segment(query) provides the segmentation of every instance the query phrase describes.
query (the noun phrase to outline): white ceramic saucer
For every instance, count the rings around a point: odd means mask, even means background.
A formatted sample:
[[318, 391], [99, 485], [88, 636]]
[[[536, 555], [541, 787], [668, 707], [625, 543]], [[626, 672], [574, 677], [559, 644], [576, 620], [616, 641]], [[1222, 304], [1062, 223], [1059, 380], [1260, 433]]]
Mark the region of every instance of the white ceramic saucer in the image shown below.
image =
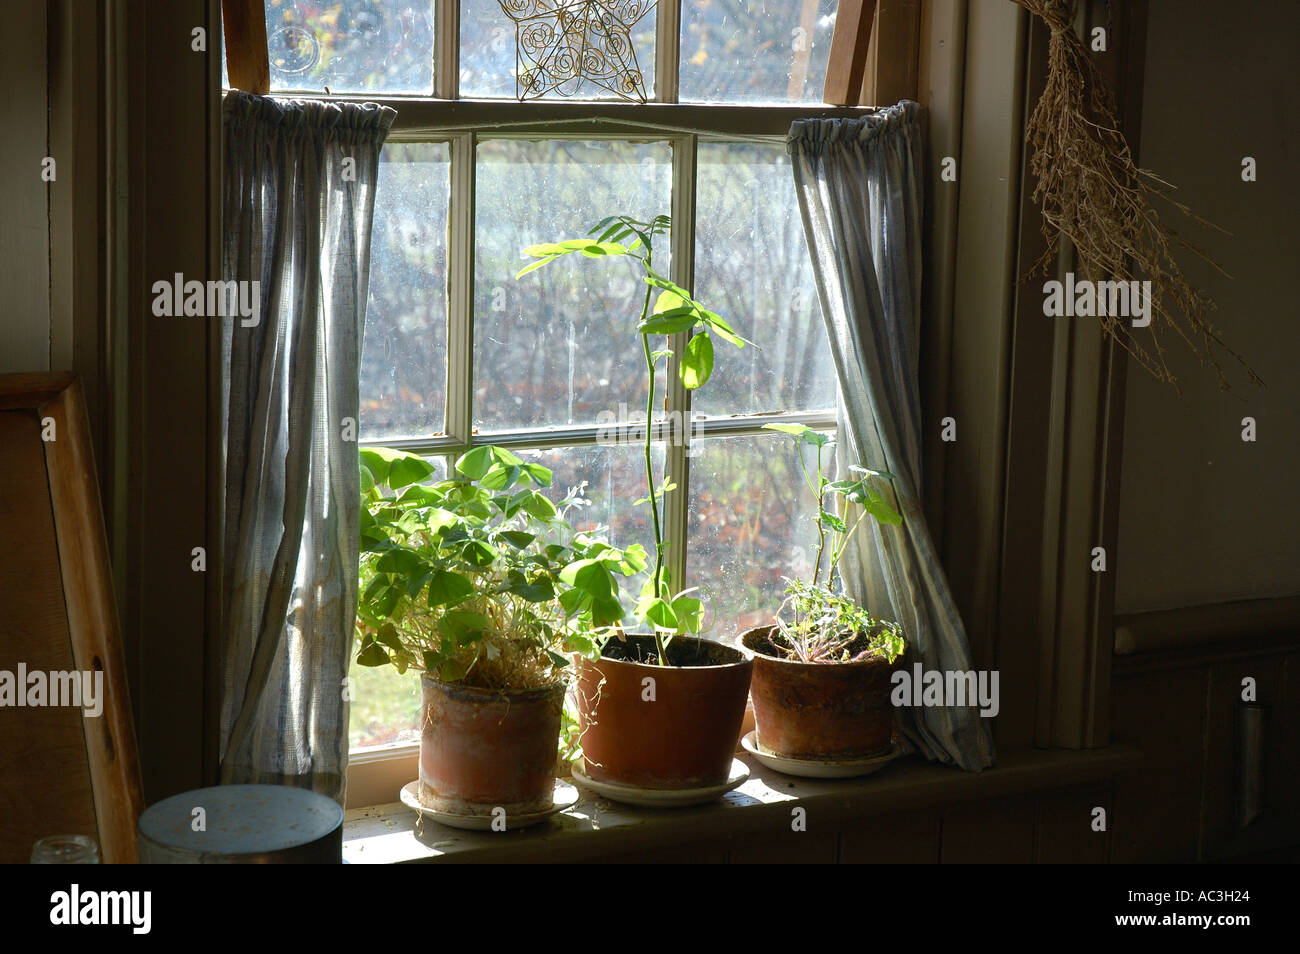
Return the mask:
[[700, 788], [675, 790], [650, 789], [610, 782], [592, 780], [585, 772], [585, 763], [581, 758], [572, 764], [572, 774], [575, 781], [599, 795], [615, 802], [642, 807], [681, 807], [705, 803], [713, 800], [744, 783], [750, 775], [750, 770], [743, 761], [733, 758], [727, 780], [717, 785]]
[[901, 753], [895, 742], [886, 754], [872, 758], [836, 761], [802, 760], [781, 757], [765, 752], [756, 743], [756, 731], [751, 731], [742, 738], [742, 747], [765, 766], [779, 772], [799, 777], [829, 779], [859, 777], [874, 773], [886, 765]]
[[[418, 780], [407, 783], [400, 791], [400, 800], [405, 806], [446, 826], [465, 830], [490, 831], [494, 820], [492, 814], [461, 814], [438, 811], [427, 807], [420, 803], [418, 795]], [[510, 815], [506, 816], [506, 830], [516, 830], [542, 821], [557, 812], [570, 807], [578, 801], [579, 793], [574, 786], [565, 781], [556, 778], [553, 806], [543, 811]]]

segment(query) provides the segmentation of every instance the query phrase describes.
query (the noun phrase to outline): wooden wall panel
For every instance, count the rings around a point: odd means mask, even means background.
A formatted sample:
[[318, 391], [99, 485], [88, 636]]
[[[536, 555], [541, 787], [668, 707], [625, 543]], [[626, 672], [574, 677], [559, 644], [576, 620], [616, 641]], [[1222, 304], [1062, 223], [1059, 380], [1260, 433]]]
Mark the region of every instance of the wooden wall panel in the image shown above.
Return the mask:
[[[1214, 665], [1209, 671], [1206, 705], [1206, 768], [1201, 839], [1203, 857], [1207, 859], [1268, 850], [1285, 841], [1286, 807], [1295, 801], [1296, 793], [1290, 777], [1294, 775], [1295, 754], [1283, 748], [1283, 728], [1285, 717], [1284, 669], [1282, 657], [1264, 657]], [[1237, 823], [1237, 773], [1236, 714], [1243, 695], [1243, 679], [1253, 679], [1256, 700], [1265, 707], [1263, 753], [1264, 811], [1244, 830]]]
[[770, 836], [752, 837], [739, 841], [730, 848], [729, 861], [740, 864], [771, 863], [819, 864], [834, 863], [838, 860], [838, 836], [836, 832], [794, 831], [787, 828], [774, 831]]
[[1188, 862], [1197, 858], [1201, 783], [1204, 770], [1204, 704], [1207, 676], [1201, 669], [1177, 669], [1126, 675], [1113, 681], [1112, 714], [1116, 740], [1138, 747], [1147, 755], [1147, 764], [1141, 771], [1116, 783], [1114, 807], [1111, 813], [1112, 862]]
[[[1081, 787], [1047, 794], [1039, 798], [1035, 858], [1037, 863], [1100, 864], [1108, 860], [1110, 845], [1110, 828], [1112, 801], [1110, 784]], [[1094, 829], [1094, 811], [1098, 808], [1104, 809], [1105, 829], [1100, 831]]]
[[840, 862], [845, 863], [906, 864], [937, 863], [940, 859], [940, 828], [938, 811], [909, 813], [880, 819], [866, 819], [860, 825], [846, 826], [840, 835]]
[[995, 801], [968, 804], [947, 809], [942, 816], [941, 862], [946, 863], [1027, 863], [1034, 861], [1035, 830], [1037, 814], [1036, 800], [1030, 797], [1014, 797]]

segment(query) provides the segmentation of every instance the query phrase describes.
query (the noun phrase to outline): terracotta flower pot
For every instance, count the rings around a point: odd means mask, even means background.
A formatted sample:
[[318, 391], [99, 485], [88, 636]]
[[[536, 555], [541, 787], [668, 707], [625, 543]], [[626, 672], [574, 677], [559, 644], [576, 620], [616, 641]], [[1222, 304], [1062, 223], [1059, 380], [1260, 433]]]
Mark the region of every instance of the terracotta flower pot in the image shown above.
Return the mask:
[[611, 640], [600, 660], [580, 660], [576, 687], [586, 774], [594, 780], [652, 789], [672, 790], [701, 788], [726, 782], [744, 717], [753, 661], [741, 650], [708, 640], [679, 636], [669, 646], [670, 667], [609, 657], [620, 654], [643, 659], [654, 643], [651, 636], [629, 636], [625, 644]]
[[754, 654], [754, 670], [751, 691], [756, 723], [756, 743], [762, 750], [789, 759], [828, 761], [865, 759], [887, 753], [891, 747], [894, 712], [890, 699], [892, 664], [882, 656], [848, 663], [802, 663], [781, 659], [769, 641], [774, 626], [761, 626], [746, 631], [741, 637], [742, 644]]
[[418, 791], [421, 802], [434, 810], [459, 814], [488, 814], [495, 808], [503, 808], [507, 816], [544, 811], [552, 806], [559, 727], [566, 685], [562, 683], [539, 689], [516, 691], [494, 691], [441, 682], [427, 673], [422, 676], [423, 699]]

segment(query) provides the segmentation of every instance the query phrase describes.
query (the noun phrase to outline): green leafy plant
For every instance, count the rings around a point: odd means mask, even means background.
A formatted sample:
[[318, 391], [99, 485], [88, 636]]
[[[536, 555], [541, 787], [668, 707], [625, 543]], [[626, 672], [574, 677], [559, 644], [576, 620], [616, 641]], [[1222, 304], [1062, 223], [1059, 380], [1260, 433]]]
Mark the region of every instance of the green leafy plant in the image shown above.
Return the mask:
[[643, 546], [615, 549], [593, 534], [575, 532], [566, 515], [579, 499], [580, 488], [573, 489], [558, 505], [541, 491], [552, 483], [551, 471], [499, 447], [481, 445], [459, 457], [451, 478], [424, 485], [434, 467], [417, 455], [378, 447], [361, 450], [360, 591], [356, 626], [359, 664], [428, 671], [444, 681], [494, 689], [536, 688], [562, 680], [571, 652], [592, 655], [626, 615], [625, 598], [617, 579], [641, 572], [648, 563]]
[[[662, 516], [664, 495], [676, 488], [670, 481], [657, 482], [652, 457], [653, 422], [656, 399], [656, 373], [660, 361], [675, 359], [682, 386], [691, 391], [704, 385], [712, 375], [714, 364], [713, 335], [740, 349], [751, 343], [739, 335], [726, 320], [693, 298], [690, 293], [655, 270], [653, 241], [670, 230], [670, 218], [660, 215], [646, 222], [624, 216], [606, 217], [589, 231], [590, 237], [529, 246], [523, 253], [536, 259], [517, 274], [517, 279], [554, 261], [576, 253], [588, 259], [630, 258], [639, 264], [645, 286], [636, 330], [641, 339], [648, 383], [644, 448], [644, 464], [648, 494], [641, 502], [650, 505], [655, 545], [653, 571], [635, 607], [635, 619], [653, 628], [659, 665], [668, 665], [667, 648], [674, 635], [700, 632], [703, 603], [687, 591], [673, 593], [664, 557], [670, 543], [664, 537]], [[664, 336], [665, 346], [657, 349], [652, 340]]]
[[[833, 438], [803, 424], [772, 423], [763, 428], [792, 435], [804, 481], [817, 503], [816, 523], [818, 538], [813, 548], [817, 556], [809, 581], [787, 579], [785, 598], [775, 620], [772, 645], [791, 659], [803, 662], [850, 662], [883, 655], [892, 663], [905, 649], [905, 641], [896, 622], [875, 619], [842, 591], [838, 568], [848, 543], [868, 515], [884, 525], [901, 525], [902, 517], [870, 483], [874, 481], [893, 478], [890, 474], [852, 465], [849, 479], [832, 480], [823, 472], [822, 451], [835, 445]], [[828, 496], [855, 506], [858, 512], [851, 524], [828, 507]], [[815, 459], [815, 469], [808, 468], [808, 457]]]

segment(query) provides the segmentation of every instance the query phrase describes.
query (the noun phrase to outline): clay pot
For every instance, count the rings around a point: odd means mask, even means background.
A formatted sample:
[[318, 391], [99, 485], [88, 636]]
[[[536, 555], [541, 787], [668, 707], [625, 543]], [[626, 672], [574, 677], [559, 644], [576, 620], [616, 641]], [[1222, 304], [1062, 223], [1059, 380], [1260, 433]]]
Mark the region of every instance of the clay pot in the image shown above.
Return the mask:
[[677, 635], [668, 650], [671, 667], [634, 661], [653, 657], [653, 636], [629, 636], [624, 644], [612, 639], [600, 660], [580, 660], [576, 688], [586, 775], [594, 780], [660, 790], [692, 789], [722, 784], [727, 780], [744, 715], [753, 661], [741, 650], [708, 640]]
[[495, 808], [503, 808], [508, 816], [544, 811], [552, 807], [558, 735], [565, 688], [563, 682], [539, 689], [516, 691], [485, 690], [440, 681], [427, 673], [422, 676], [423, 699], [418, 792], [421, 803], [434, 810], [457, 814], [488, 814]]
[[762, 626], [745, 631], [740, 642], [755, 655], [751, 693], [755, 716], [757, 745], [762, 750], [787, 759], [826, 761], [866, 759], [887, 753], [891, 748], [894, 713], [890, 699], [893, 664], [883, 657], [844, 663], [802, 663], [781, 659], [769, 640], [774, 626]]

